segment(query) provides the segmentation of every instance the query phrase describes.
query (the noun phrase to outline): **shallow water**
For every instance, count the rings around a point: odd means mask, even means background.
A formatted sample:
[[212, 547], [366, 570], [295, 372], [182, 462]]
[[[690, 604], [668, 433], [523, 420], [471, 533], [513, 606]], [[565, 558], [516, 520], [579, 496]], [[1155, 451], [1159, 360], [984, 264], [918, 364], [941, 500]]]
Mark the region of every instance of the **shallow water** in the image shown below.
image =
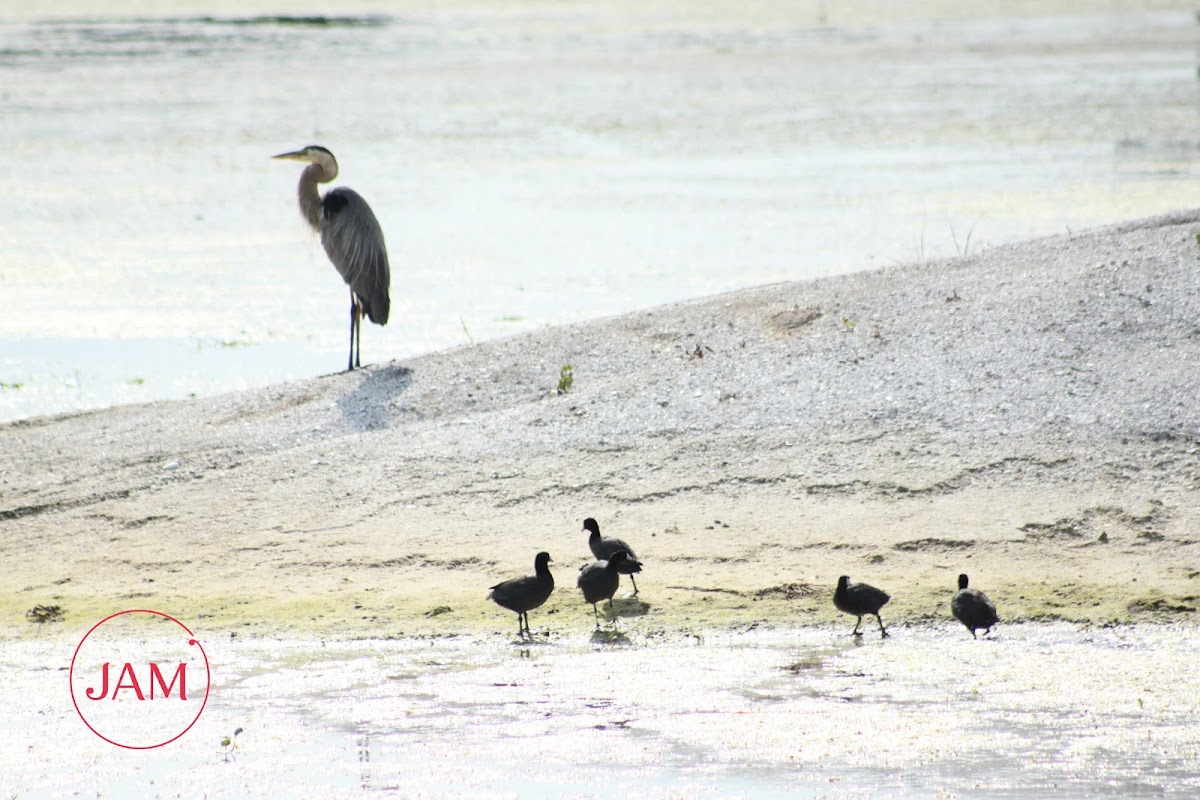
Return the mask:
[[53, 19], [25, 4], [0, 4], [0, 127], [10, 178], [0, 212], [0, 419], [224, 390], [335, 371], [345, 364], [347, 293], [294, 207], [295, 165], [267, 160], [272, 154], [317, 141], [339, 154], [343, 182], [364, 194], [382, 221], [393, 262], [393, 321], [364, 331], [363, 354], [372, 362], [745, 286], [954, 254], [1021, 238], [1200, 205], [1193, 7], [1180, 3], [1109, 5], [1103, 13], [1070, 2], [1009, 4], [1001, 14], [966, 13], [956, 3], [918, 2], [893, 12], [879, 4], [775, 3], [725, 5], [478, 3], [448, 11], [388, 3], [315, 25], [300, 2], [293, 18], [278, 18], [276, 5], [248, 2], [187, 4], [172, 17], [148, 16], [146, 4], [56, 4]]
[[[1001, 627], [993, 639], [974, 641], [960, 627], [896, 628], [891, 639], [851, 639], [842, 629], [709, 634], [671, 641], [643, 635], [630, 622], [621, 641], [589, 641], [587, 632], [553, 635], [547, 643], [519, 644], [496, 637], [319, 644], [294, 641], [208, 641], [205, 647], [213, 663], [213, 691], [202, 721], [182, 740], [161, 750], [131, 754], [100, 742], [76, 718], [62, 675], [74, 643], [7, 642], [0, 653], [7, 679], [0, 687], [5, 719], [0, 734], [0, 787], [21, 797], [56, 797], [70, 790], [97, 797], [143, 796], [184, 787], [184, 796], [346, 796], [381, 793], [422, 796], [859, 797], [1076, 797], [1195, 796], [1200, 790], [1200, 681], [1194, 668], [1200, 651], [1193, 627], [1145, 626], [1105, 629], [1038, 624]], [[218, 743], [241, 726], [237, 749], [227, 752]]]

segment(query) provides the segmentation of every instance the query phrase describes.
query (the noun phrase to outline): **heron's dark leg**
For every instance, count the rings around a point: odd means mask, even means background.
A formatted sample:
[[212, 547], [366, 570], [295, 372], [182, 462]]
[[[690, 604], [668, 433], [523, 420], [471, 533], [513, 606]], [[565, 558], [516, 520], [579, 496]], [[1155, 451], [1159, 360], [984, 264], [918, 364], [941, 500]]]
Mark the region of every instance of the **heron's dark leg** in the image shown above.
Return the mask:
[[885, 638], [889, 636], [883, 624], [880, 616], [876, 613], [875, 615], [877, 619], [881, 633], [881, 638]]
[[357, 303], [352, 291], [351, 294], [350, 319], [350, 348], [348, 366], [348, 371], [354, 370], [355, 361], [355, 335], [357, 324]]
[[[362, 313], [361, 306], [356, 306], [355, 333], [355, 367], [361, 367], [361, 363], [360, 359], [361, 353], [361, 325]], [[526, 624], [528, 627], [528, 621], [526, 616]]]
[[855, 636], [861, 635], [859, 628], [860, 628], [862, 618], [860, 614], [857, 619], [856, 625], [851, 634]]
[[635, 598], [638, 594], [638, 589], [636, 585], [636, 581], [633, 575], [630, 573], [630, 579], [633, 585], [634, 590], [631, 596]]

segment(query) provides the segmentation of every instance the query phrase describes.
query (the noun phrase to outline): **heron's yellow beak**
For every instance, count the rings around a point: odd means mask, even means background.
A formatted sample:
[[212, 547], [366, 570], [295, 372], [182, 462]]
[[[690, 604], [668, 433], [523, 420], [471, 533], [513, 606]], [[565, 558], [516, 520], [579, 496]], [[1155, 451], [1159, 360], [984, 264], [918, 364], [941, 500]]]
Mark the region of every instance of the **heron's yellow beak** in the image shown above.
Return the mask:
[[303, 150], [299, 151], [296, 151], [278, 154], [271, 157], [272, 159], [295, 160], [309, 160], [305, 155]]

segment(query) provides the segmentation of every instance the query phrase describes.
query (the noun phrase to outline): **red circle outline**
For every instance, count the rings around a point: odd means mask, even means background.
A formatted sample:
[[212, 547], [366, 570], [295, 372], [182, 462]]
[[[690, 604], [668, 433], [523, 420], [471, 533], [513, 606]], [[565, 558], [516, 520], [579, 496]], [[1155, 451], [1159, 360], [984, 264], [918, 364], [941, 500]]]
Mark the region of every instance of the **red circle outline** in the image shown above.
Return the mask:
[[[73, 704], [80, 718], [93, 733], [105, 741], [122, 748], [134, 750], [147, 750], [165, 746], [185, 735], [197, 722], [206, 706], [211, 688], [211, 669], [204, 648], [187, 626], [171, 615], [151, 609], [129, 609], [112, 614], [93, 625], [81, 640], [73, 655], [69, 675], [69, 685]], [[79, 652], [87, 638], [104, 623], [119, 616], [134, 613], [143, 613], [156, 615], [172, 621], [189, 634], [188, 644], [198, 646], [204, 659], [206, 668], [206, 691], [204, 699], [196, 716], [183, 731], [171, 738], [157, 744], [147, 745], [129, 745], [109, 739], [94, 728], [83, 714], [75, 696], [73, 679], [75, 663]]]

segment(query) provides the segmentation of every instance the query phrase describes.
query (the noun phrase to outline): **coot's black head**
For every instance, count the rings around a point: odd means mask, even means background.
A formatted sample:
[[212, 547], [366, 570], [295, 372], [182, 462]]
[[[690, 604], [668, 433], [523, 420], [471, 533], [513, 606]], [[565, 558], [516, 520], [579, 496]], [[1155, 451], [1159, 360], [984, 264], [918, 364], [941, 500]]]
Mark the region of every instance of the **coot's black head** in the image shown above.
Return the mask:
[[551, 558], [548, 552], [543, 551], [538, 553], [535, 559], [535, 568], [539, 570], [545, 569], [551, 561]]
[[583, 530], [588, 532], [591, 534], [599, 534], [599, 528], [598, 524], [594, 518], [589, 517], [584, 520], [583, 525]]
[[961, 590], [968, 588], [968, 576], [965, 574], [960, 574], [958, 577], [958, 588]]
[[838, 582], [837, 586], [838, 590], [846, 590], [849, 580], [848, 576], [843, 575], [838, 578]]
[[610, 570], [615, 569], [626, 562], [628, 558], [628, 553], [624, 550], [617, 550], [608, 558], [608, 567]]

